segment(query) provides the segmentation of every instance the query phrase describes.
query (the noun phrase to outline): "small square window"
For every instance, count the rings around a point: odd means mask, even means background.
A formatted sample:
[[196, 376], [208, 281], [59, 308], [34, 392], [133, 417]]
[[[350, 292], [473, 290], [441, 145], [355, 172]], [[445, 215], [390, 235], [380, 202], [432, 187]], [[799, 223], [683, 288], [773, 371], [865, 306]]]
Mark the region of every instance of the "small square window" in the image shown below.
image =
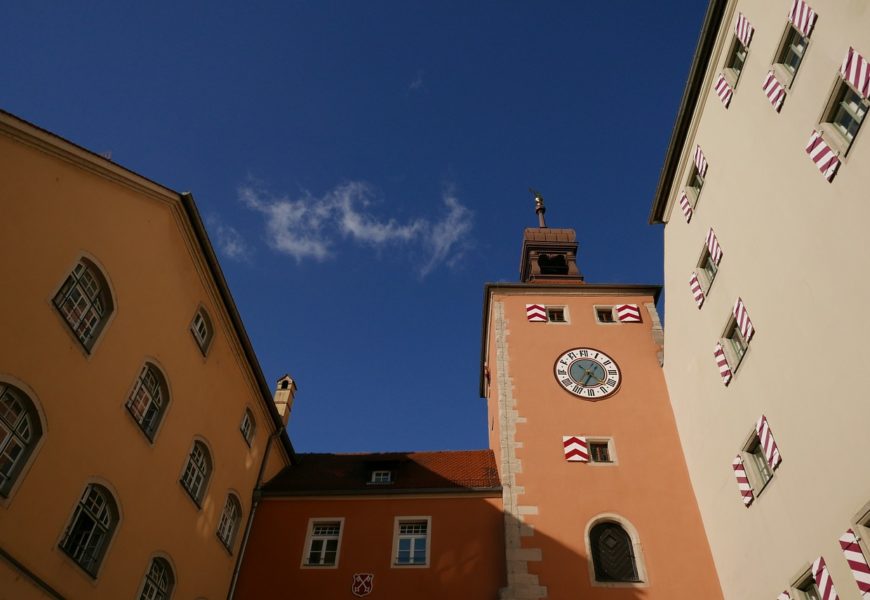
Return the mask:
[[371, 473], [370, 483], [377, 484], [388, 484], [392, 483], [392, 472], [388, 470], [376, 470]]
[[845, 80], [839, 80], [831, 97], [822, 122], [831, 126], [825, 127], [825, 131], [833, 131], [837, 140], [831, 140], [831, 135], [827, 136], [825, 141], [833, 142], [844, 152], [848, 150], [855, 138], [861, 126], [870, 106], [870, 101], [861, 97]]
[[790, 86], [806, 53], [809, 42], [808, 38], [804, 37], [790, 22], [787, 26], [779, 47], [776, 54], [775, 63], [776, 71], [782, 78], [786, 86]]
[[749, 51], [735, 35], [725, 64], [726, 70], [726, 74], [730, 80], [729, 82], [732, 86], [736, 86], [742, 71]]
[[598, 322], [603, 323], [611, 323], [615, 322], [613, 314], [613, 307], [596, 307], [596, 317]]
[[548, 321], [551, 322], [562, 323], [566, 322], [565, 313], [564, 308], [558, 307], [548, 307], [547, 310]]
[[605, 441], [601, 441], [597, 442], [589, 442], [589, 454], [591, 462], [598, 463], [611, 463], [612, 461], [610, 454], [609, 442]]
[[312, 521], [310, 523], [303, 566], [314, 567], [337, 567], [342, 524], [341, 520], [329, 521]]

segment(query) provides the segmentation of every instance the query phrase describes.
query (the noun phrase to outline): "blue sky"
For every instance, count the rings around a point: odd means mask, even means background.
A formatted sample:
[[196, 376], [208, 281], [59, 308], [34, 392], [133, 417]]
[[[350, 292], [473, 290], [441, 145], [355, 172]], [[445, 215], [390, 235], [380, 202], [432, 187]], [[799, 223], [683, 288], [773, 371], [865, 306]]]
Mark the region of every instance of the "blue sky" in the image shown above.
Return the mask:
[[0, 107], [99, 153], [109, 151], [116, 162], [179, 191], [194, 193], [268, 380], [289, 372], [300, 385], [289, 431], [300, 452], [485, 448], [485, 405], [478, 392], [482, 290], [486, 281], [517, 281], [522, 228], [536, 225], [530, 185], [544, 193], [549, 226], [576, 228], [580, 242], [579, 266], [590, 282], [661, 283], [662, 275], [661, 229], [646, 225], [649, 208], [705, 9], [703, 2], [439, 2], [55, 3], [34, 1], [7, 4], [0, 27]]

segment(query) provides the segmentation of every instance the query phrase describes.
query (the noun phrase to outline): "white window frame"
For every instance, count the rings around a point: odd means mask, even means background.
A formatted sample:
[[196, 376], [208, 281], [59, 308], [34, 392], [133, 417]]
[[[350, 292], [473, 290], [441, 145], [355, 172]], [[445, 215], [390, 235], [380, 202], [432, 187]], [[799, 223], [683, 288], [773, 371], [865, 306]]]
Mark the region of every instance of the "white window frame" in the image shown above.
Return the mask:
[[789, 586], [792, 600], [812, 600], [813, 596], [807, 595], [801, 588], [807, 585], [812, 585], [816, 594], [815, 598], [821, 599], [821, 594], [818, 589], [817, 583], [814, 575], [812, 571], [812, 565], [805, 565], [798, 573], [797, 575], [793, 577]]
[[[233, 554], [233, 550], [240, 526], [243, 512], [243, 508], [237, 495], [231, 492], [227, 496], [215, 533], [223, 546], [230, 554]], [[230, 516], [228, 511], [231, 507], [237, 513]]]
[[[392, 548], [392, 552], [390, 560], [391, 568], [404, 569], [429, 568], [431, 562], [432, 516], [396, 516], [394, 519], [394, 527]], [[400, 538], [406, 538], [415, 539], [419, 534], [400, 534], [401, 525], [413, 524], [412, 523], [426, 523], [426, 536], [425, 561], [420, 563], [399, 563], [398, 558], [399, 544]]]
[[394, 483], [393, 477], [393, 473], [391, 470], [383, 469], [380, 469], [371, 471], [370, 479], [368, 483], [376, 485], [385, 485]]
[[[343, 535], [345, 530], [345, 517], [315, 517], [308, 520], [307, 531], [302, 553], [300, 568], [321, 570], [328, 569], [337, 569], [340, 562]], [[313, 564], [308, 562], [311, 550], [311, 545], [313, 541], [318, 539], [326, 540], [331, 539], [337, 539], [337, 543], [335, 561], [333, 564]], [[337, 524], [339, 528], [337, 537], [327, 536], [315, 536], [314, 531], [316, 525], [332, 525]]]
[[254, 418], [253, 413], [249, 408], [246, 408], [243, 414], [243, 418], [240, 424], [239, 429], [246, 444], [251, 448], [253, 441], [256, 431], [256, 422]]
[[[78, 343], [87, 355], [92, 354], [115, 313], [115, 302], [111, 287], [103, 269], [96, 262], [85, 256], [80, 256], [73, 267], [68, 271], [52, 297], [51, 303], [63, 322], [67, 331]], [[93, 285], [89, 285], [86, 276]]]
[[[212, 454], [207, 444], [202, 440], [198, 438], [194, 441], [187, 456], [179, 481], [180, 484], [187, 494], [199, 509], [201, 508], [202, 502], [206, 494], [211, 477], [214, 470], [214, 466]], [[195, 490], [190, 488], [186, 479], [188, 468], [191, 463], [194, 452], [199, 445], [204, 449], [205, 464], [205, 468], [201, 468], [197, 465], [193, 465], [199, 477], [199, 480]]]
[[214, 338], [214, 327], [213, 322], [209, 314], [201, 305], [197, 310], [190, 324], [190, 331], [197, 345], [203, 356], [207, 356], [210, 347]]
[[[684, 191], [693, 210], [696, 209], [699, 199], [706, 182], [706, 178], [700, 174], [697, 165], [693, 162], [690, 167], [689, 173], [684, 187]], [[692, 184], [696, 177], [696, 175], [700, 183], [698, 187], [692, 185]]]
[[[128, 396], [125, 406], [132, 419], [149, 442], [152, 444], [164, 419], [170, 399], [167, 381], [161, 369], [151, 361], [146, 361], [137, 377], [132, 390]], [[146, 383], [146, 376], [149, 371], [156, 382], [157, 398]], [[145, 408], [141, 413], [133, 408], [144, 397]], [[158, 409], [150, 416], [150, 423], [146, 426], [146, 418], [151, 408], [156, 405]]]
[[[164, 556], [152, 556], [148, 563], [148, 566], [136, 597], [139, 600], [168, 600], [172, 597], [175, 585], [175, 574], [173, 564]], [[166, 589], [160, 589], [161, 582], [154, 570], [154, 565], [159, 565], [163, 570], [166, 575]]]
[[[97, 579], [120, 523], [120, 513], [115, 495], [106, 486], [96, 482], [89, 482], [78, 500], [58, 544], [60, 550], [92, 579]], [[89, 519], [94, 525], [87, 534], [87, 541], [79, 540], [74, 547], [68, 547], [71, 535], [78, 525], [80, 518]], [[101, 540], [98, 548], [85, 554], [85, 549], [91, 544], [95, 530], [100, 532]], [[95, 504], [93, 500], [94, 494], [99, 495], [105, 502], [101, 505]]]
[[[11, 465], [9, 472], [0, 482], [0, 499], [4, 504], [8, 502], [31, 463], [44, 438], [44, 429], [42, 419], [36, 404], [31, 395], [15, 385], [5, 380], [0, 380], [0, 398], [7, 396], [22, 409], [12, 422], [12, 415], [6, 414], [0, 419], [0, 456], [5, 456]], [[11, 455], [13, 446], [20, 449], [13, 458]]]

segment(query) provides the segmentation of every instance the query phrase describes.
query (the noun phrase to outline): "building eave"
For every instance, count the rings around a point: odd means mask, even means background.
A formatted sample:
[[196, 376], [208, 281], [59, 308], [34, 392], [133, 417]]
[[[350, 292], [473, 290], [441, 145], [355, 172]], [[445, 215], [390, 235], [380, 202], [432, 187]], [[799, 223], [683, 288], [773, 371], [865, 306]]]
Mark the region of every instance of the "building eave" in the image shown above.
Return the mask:
[[673, 178], [679, 165], [688, 133], [701, 93], [702, 87], [728, 1], [729, 0], [710, 0], [707, 10], [682, 98], [658, 182], [649, 217], [649, 224], [664, 224], [664, 218], [673, 187]]
[[600, 296], [651, 295], [657, 304], [662, 289], [662, 285], [646, 284], [617, 284], [583, 283], [572, 284], [560, 283], [549, 284], [537, 283], [485, 283], [482, 310], [481, 344], [479, 378], [479, 397], [484, 398], [486, 393], [486, 360], [489, 318], [490, 298], [495, 291], [528, 294], [544, 291], [554, 291], [564, 295], [589, 296]]
[[446, 495], [465, 496], [502, 497], [502, 486], [496, 487], [436, 488], [379, 489], [365, 490], [356, 489], [352, 490], [294, 490], [290, 491], [282, 490], [261, 490], [260, 495], [263, 499], [290, 498], [298, 499], [302, 498], [307, 499], [342, 497], [351, 497], [370, 498], [404, 496], [442, 496]]

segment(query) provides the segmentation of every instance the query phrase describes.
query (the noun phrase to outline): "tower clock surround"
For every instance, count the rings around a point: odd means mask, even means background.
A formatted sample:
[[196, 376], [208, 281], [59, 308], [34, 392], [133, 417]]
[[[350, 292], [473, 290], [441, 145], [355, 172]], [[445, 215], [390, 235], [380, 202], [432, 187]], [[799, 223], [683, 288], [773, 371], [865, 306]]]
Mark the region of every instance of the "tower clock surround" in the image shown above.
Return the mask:
[[622, 380], [620, 367], [614, 359], [602, 351], [587, 347], [578, 347], [567, 350], [556, 359], [553, 370], [556, 380], [563, 389], [573, 395], [589, 401], [596, 401], [611, 397], [618, 391]]

